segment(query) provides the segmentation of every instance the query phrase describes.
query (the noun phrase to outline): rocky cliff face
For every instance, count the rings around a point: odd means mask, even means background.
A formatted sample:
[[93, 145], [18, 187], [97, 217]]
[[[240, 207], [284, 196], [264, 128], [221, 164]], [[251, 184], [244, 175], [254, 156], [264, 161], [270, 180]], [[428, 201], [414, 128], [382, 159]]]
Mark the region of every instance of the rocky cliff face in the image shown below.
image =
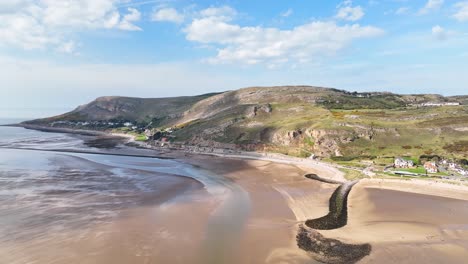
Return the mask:
[[[342, 156], [340, 149], [340, 145], [349, 143], [359, 138], [359, 137], [356, 133], [352, 131], [326, 129], [306, 129], [302, 130], [297, 130], [275, 133], [272, 138], [272, 143], [284, 146], [295, 147], [301, 147], [307, 149], [315, 154], [315, 155], [323, 157], [338, 156]], [[310, 143], [306, 143], [309, 139]]]

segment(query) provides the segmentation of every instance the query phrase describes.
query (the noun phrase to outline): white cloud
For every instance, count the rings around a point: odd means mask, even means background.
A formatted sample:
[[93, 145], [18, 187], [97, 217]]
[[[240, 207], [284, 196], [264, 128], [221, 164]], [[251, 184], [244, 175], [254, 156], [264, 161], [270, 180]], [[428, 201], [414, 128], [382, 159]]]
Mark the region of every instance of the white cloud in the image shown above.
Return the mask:
[[293, 13], [293, 9], [289, 8], [289, 9], [282, 13], [281, 14], [282, 17], [288, 17], [292, 15]]
[[432, 33], [433, 37], [437, 39], [438, 40], [445, 40], [447, 38], [448, 34], [448, 32], [442, 27], [438, 25], [437, 25], [432, 28]]
[[26, 49], [43, 49], [51, 46], [60, 50], [62, 46], [70, 42], [67, 38], [74, 32], [89, 30], [104, 29], [117, 29], [131, 31], [142, 30], [133, 23], [139, 21], [141, 17], [140, 12], [133, 8], [127, 8], [123, 15], [116, 5], [122, 2], [126, 2], [126, 0], [71, 0], [67, 1], [45, 0], [24, 1], [18, 0], [14, 0], [6, 4], [4, 0], [0, 6], [0, 45], [11, 45], [20, 47]]
[[339, 19], [350, 21], [357, 21], [361, 19], [365, 14], [361, 6], [352, 7], [352, 1], [348, 0], [347, 0], [343, 2], [337, 7], [339, 8], [337, 13], [335, 17]]
[[395, 12], [395, 14], [400, 15], [402, 15], [408, 13], [408, 11], [411, 9], [408, 7], [402, 7], [398, 8]]
[[458, 8], [458, 11], [452, 16], [456, 19], [461, 22], [468, 21], [468, 1], [463, 1], [465, 2], [459, 2], [455, 4], [455, 7]]
[[432, 11], [440, 9], [444, 3], [444, 0], [428, 0], [424, 7], [419, 10], [419, 14], [421, 15], [426, 14]]
[[60, 45], [57, 49], [60, 52], [70, 54], [75, 54], [76, 52], [77, 45], [76, 44], [74, 41], [69, 41]]
[[219, 20], [230, 20], [237, 16], [237, 11], [234, 9], [228, 6], [223, 6], [221, 7], [211, 7], [203, 10], [199, 12], [201, 17], [206, 17], [215, 18]]
[[156, 10], [152, 15], [151, 19], [154, 21], [158, 21], [162, 22], [162, 21], [166, 22], [170, 22], [179, 24], [183, 22], [184, 20], [184, 15], [180, 14], [176, 9], [172, 8], [161, 8], [163, 9]]
[[223, 16], [213, 13], [213, 16], [207, 16], [195, 19], [184, 29], [188, 40], [205, 44], [211, 44], [219, 47], [217, 56], [208, 61], [216, 63], [234, 63], [255, 64], [264, 63], [268, 65], [284, 63], [288, 61], [301, 62], [310, 61], [313, 57], [326, 54], [332, 55], [346, 47], [356, 39], [380, 36], [384, 30], [370, 26], [350, 25], [340, 26], [333, 22], [325, 22], [317, 21], [298, 26], [289, 30], [284, 30], [276, 28], [268, 28], [259, 26], [251, 27], [243, 27], [230, 22], [231, 17]]
[[0, 44], [18, 46], [27, 50], [42, 48], [50, 44], [55, 44], [59, 42], [58, 38], [48, 33], [44, 27], [40, 24], [37, 21], [34, 17], [22, 14], [15, 15], [5, 14], [0, 16], [1, 23], [0, 26]]
[[142, 29], [132, 23], [139, 21], [141, 18], [141, 14], [137, 9], [133, 8], [128, 8], [128, 12], [130, 13], [124, 15], [121, 21], [118, 25], [118, 28], [122, 30], [135, 31], [139, 31]]
[[21, 7], [27, 3], [26, 0], [9, 0], [5, 1], [0, 1], [0, 14], [4, 13], [8, 13]]

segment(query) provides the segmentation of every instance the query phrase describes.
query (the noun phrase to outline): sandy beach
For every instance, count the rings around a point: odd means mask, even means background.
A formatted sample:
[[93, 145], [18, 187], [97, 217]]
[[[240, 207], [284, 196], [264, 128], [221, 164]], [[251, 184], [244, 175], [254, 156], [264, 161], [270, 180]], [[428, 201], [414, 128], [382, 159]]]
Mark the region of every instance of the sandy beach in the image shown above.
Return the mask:
[[[463, 186], [418, 180], [412, 181], [398, 180], [377, 180], [365, 179], [356, 184], [349, 195], [348, 206], [348, 222], [345, 227], [333, 230], [319, 230], [323, 236], [351, 244], [369, 243], [372, 247], [372, 252], [357, 263], [457, 263], [468, 256], [468, 190]], [[325, 175], [323, 167], [313, 168], [262, 160], [258, 161], [227, 158], [218, 158], [196, 155], [189, 155], [182, 160], [198, 165], [221, 174], [233, 180], [249, 192], [252, 202], [252, 211], [242, 245], [250, 258], [239, 259], [239, 263], [310, 263], [311, 255], [297, 248], [296, 236], [299, 222], [320, 217], [328, 213], [328, 200], [338, 185], [319, 182], [304, 178], [305, 172]], [[259, 245], [257, 241], [269, 241], [269, 244]]]
[[371, 254], [358, 263], [463, 263], [463, 259], [468, 259], [468, 192], [463, 188], [441, 184], [433, 184], [423, 181], [412, 182], [395, 180], [363, 180], [354, 187], [348, 199], [349, 211], [348, 224], [343, 228], [320, 232], [327, 237], [332, 237], [348, 243], [369, 243], [373, 246]]
[[[152, 196], [146, 194], [139, 206], [121, 210], [117, 217], [109, 221], [75, 229], [65, 229], [58, 233], [52, 232], [31, 238], [18, 244], [13, 240], [1, 243], [0, 252], [1, 259], [7, 263], [27, 263], [34, 261], [41, 263], [150, 263], [158, 262], [171, 263], [311, 263], [312, 259], [296, 246], [295, 238], [299, 222], [294, 213], [305, 216], [318, 215], [327, 212], [327, 200], [334, 189], [332, 185], [308, 180], [301, 176], [305, 173], [295, 166], [264, 161], [217, 158], [206, 156], [182, 156], [179, 161], [207, 170], [241, 187], [248, 195], [249, 207], [245, 209], [245, 218], [226, 219], [223, 214], [216, 216], [222, 220], [219, 229], [211, 217], [217, 212], [221, 202], [220, 197], [208, 193], [206, 188], [200, 188], [199, 184], [190, 179], [178, 178], [163, 186], [156, 186], [159, 191]], [[309, 203], [308, 212], [302, 211], [300, 204]], [[149, 161], [143, 166], [161, 166], [161, 164]], [[240, 220], [244, 222], [239, 229], [235, 228]], [[86, 160], [82, 160], [81, 166], [89, 166]], [[163, 180], [171, 175], [158, 175]], [[144, 175], [150, 176], [147, 171], [139, 171]], [[97, 169], [102, 169], [102, 165], [94, 164]], [[296, 212], [291, 211], [292, 206], [296, 208]], [[211, 239], [206, 238], [213, 232]], [[233, 229], [226, 229], [226, 224]], [[74, 163], [79, 161], [72, 159]]]
[[[226, 158], [214, 158], [206, 156], [199, 156], [191, 155], [183, 161], [206, 168], [232, 180], [246, 190], [249, 194], [251, 202], [251, 212], [245, 230], [243, 230], [239, 257], [235, 262], [226, 261], [230, 263], [314, 263], [310, 256], [296, 246], [297, 225], [307, 217], [319, 216], [326, 213], [328, 209], [328, 198], [334, 190], [333, 185], [309, 180], [303, 177], [305, 171], [296, 166], [268, 161], [261, 161]], [[301, 206], [308, 203], [307, 207]], [[302, 219], [297, 218], [302, 215]]]
[[[296, 237], [301, 225], [307, 220], [319, 218], [328, 214], [330, 198], [339, 185], [306, 178], [306, 174], [312, 173], [329, 180], [344, 182], [343, 174], [333, 166], [312, 160], [291, 158], [273, 154], [266, 155], [257, 153], [231, 155], [207, 153], [194, 153], [179, 151], [159, 151], [122, 146], [118, 148], [80, 153], [80, 151], [61, 152], [55, 164], [93, 168], [101, 174], [132, 173], [143, 179], [155, 180], [147, 188], [158, 191], [141, 195], [137, 192], [125, 193], [123, 197], [131, 197], [132, 205], [119, 208], [117, 217], [83, 226], [78, 221], [76, 227], [53, 232], [55, 225], [46, 226], [48, 232], [22, 241], [11, 239], [1, 242], [0, 263], [123, 263], [317, 263], [316, 256], [299, 248]], [[337, 229], [317, 231], [325, 238], [349, 244], [369, 244], [372, 250], [357, 263], [456, 263], [468, 257], [468, 192], [465, 186], [418, 180], [414, 181], [365, 179], [353, 186], [348, 198], [348, 220], [345, 226]], [[153, 158], [164, 157], [167, 161]]]
[[[373, 246], [370, 255], [362, 259], [359, 263], [413, 263], [417, 262], [432, 263], [461, 263], [460, 259], [468, 258], [468, 191], [466, 187], [445, 183], [420, 180], [378, 180], [364, 179], [354, 186], [348, 201], [349, 214], [348, 223], [345, 227], [334, 230], [320, 231], [323, 236], [351, 244], [368, 243]], [[323, 167], [289, 165], [276, 163], [272, 161], [258, 161], [223, 159], [217, 162], [219, 168], [213, 167], [214, 159], [198, 157], [188, 159], [192, 164], [196, 160], [204, 160], [195, 162], [214, 170], [223, 168], [225, 175], [234, 179], [245, 188], [249, 190], [255, 204], [260, 204], [253, 217], [263, 215], [273, 217], [272, 213], [277, 214], [279, 205], [286, 204], [294, 216], [286, 214], [282, 217], [297, 223], [325, 215], [328, 211], [328, 200], [337, 185], [320, 183], [303, 178], [304, 172], [315, 173], [319, 175], [328, 175]], [[274, 262], [294, 256], [300, 264], [307, 259], [307, 254], [297, 250], [294, 233], [298, 228], [294, 225], [288, 238], [291, 242], [288, 246], [284, 244], [270, 252], [267, 259]], [[273, 190], [281, 194], [283, 201], [275, 201], [275, 210], [266, 210], [277, 195]], [[234, 170], [227, 168], [236, 163], [243, 163]], [[267, 194], [268, 190], [273, 191], [268, 198], [259, 196]], [[270, 175], [259, 176], [259, 170]], [[287, 238], [287, 232], [283, 232], [283, 239]], [[252, 235], [256, 231], [250, 230], [248, 234]], [[251, 170], [251, 175], [247, 174]], [[272, 234], [271, 230], [267, 233]]]

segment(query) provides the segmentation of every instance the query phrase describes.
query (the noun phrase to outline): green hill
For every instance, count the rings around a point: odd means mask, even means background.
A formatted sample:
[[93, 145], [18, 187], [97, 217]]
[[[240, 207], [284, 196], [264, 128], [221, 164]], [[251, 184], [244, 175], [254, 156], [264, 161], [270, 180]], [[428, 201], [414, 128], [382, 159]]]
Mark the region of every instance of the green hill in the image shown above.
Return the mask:
[[[467, 158], [468, 134], [468, 109], [466, 96], [446, 97], [439, 95], [401, 95], [390, 93], [360, 93], [320, 87], [300, 86], [283, 86], [279, 87], [254, 87], [221, 93], [182, 97], [149, 99], [121, 97], [101, 97], [90, 103], [79, 107], [73, 111], [59, 116], [26, 122], [32, 124], [102, 129], [83, 122], [96, 121], [110, 121], [121, 122], [128, 121], [143, 127], [158, 129], [172, 128], [171, 140], [185, 144], [273, 151], [299, 156], [306, 156], [312, 153], [318, 156], [343, 160], [400, 156], [441, 155], [457, 158]], [[423, 104], [444, 104], [458, 102], [463, 105], [423, 106]]]

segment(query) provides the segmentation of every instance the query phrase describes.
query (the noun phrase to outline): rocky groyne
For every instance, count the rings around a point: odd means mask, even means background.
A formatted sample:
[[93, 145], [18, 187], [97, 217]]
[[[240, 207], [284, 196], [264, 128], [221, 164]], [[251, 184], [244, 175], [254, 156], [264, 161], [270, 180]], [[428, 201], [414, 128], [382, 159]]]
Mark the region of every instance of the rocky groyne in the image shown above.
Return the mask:
[[307, 228], [301, 225], [298, 233], [296, 237], [298, 247], [310, 253], [315, 260], [325, 263], [336, 264], [347, 263], [355, 263], [371, 253], [371, 244], [347, 244], [335, 239], [326, 238], [317, 231], [313, 229]]
[[340, 228], [347, 224], [347, 219], [348, 215], [347, 204], [348, 196], [352, 188], [358, 181], [354, 181], [352, 182], [346, 182], [340, 185], [334, 192], [331, 197], [329, 201], [329, 213], [326, 215], [320, 218], [308, 220], [305, 223], [305, 225], [311, 228], [319, 230], [328, 230]]
[[298, 247], [308, 252], [315, 260], [325, 263], [354, 263], [370, 254], [372, 248], [370, 244], [350, 244], [344, 243], [338, 240], [324, 237], [318, 230], [328, 230], [337, 229], [343, 227], [347, 224], [348, 214], [348, 210], [347, 205], [349, 193], [351, 192], [352, 188], [359, 181], [345, 182], [341, 182], [322, 178], [315, 174], [306, 174], [306, 178], [332, 184], [341, 184], [333, 193], [329, 201], [329, 213], [322, 217], [315, 219], [311, 219], [300, 225], [298, 233], [296, 237]]

